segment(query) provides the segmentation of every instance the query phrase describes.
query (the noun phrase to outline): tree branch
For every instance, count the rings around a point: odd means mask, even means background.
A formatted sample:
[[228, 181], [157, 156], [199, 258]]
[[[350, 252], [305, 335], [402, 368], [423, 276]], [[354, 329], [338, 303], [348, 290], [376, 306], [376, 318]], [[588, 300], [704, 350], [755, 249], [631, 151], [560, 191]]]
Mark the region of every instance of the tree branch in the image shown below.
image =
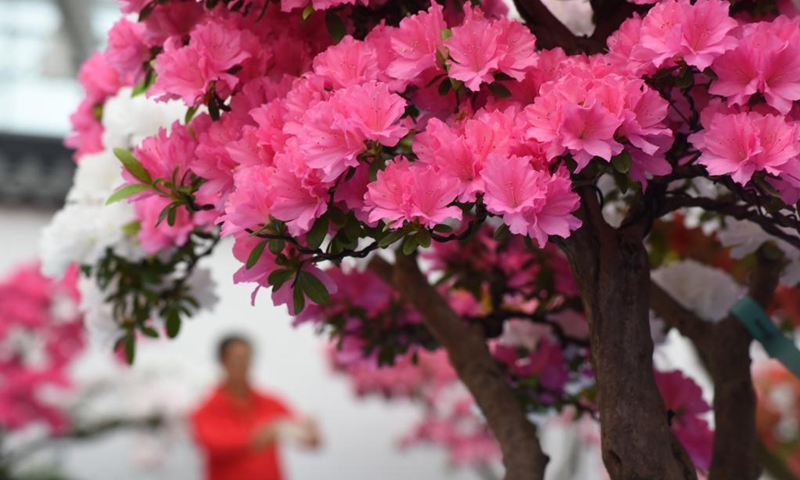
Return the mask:
[[559, 47], [565, 50], [568, 54], [587, 53], [598, 53], [606, 47], [604, 41], [594, 40], [588, 37], [576, 36], [562, 23], [551, 12], [540, 0], [513, 0], [520, 15], [524, 20], [526, 25], [537, 38], [537, 44], [539, 48], [551, 49]]
[[[760, 474], [758, 441], [755, 423], [756, 402], [751, 379], [749, 349], [752, 337], [739, 320], [730, 315], [717, 324], [707, 323], [683, 307], [653, 282], [651, 286], [651, 307], [667, 322], [693, 341], [713, 380], [715, 389], [713, 402], [716, 430], [709, 480], [721, 480], [733, 478], [748, 480], [756, 480]], [[777, 284], [782, 264], [780, 255], [763, 246], [756, 254], [757, 262], [751, 275], [748, 294], [765, 309], [770, 303]]]
[[563, 242], [582, 295], [585, 311], [589, 322], [593, 369], [597, 382], [601, 429], [601, 444], [604, 462], [612, 479], [646, 479], [683, 480], [696, 478], [694, 466], [683, 448], [670, 431], [665, 407], [654, 380], [652, 360], [653, 346], [650, 334], [649, 315], [649, 287], [650, 275], [647, 254], [643, 242], [647, 222], [632, 224], [621, 230], [614, 230], [603, 219], [596, 193], [588, 187], [580, 191], [582, 200], [579, 213], [584, 225]]
[[426, 325], [447, 352], [451, 363], [462, 381], [471, 392], [482, 411], [490, 428], [500, 444], [506, 471], [505, 480], [542, 480], [548, 459], [542, 451], [534, 426], [527, 418], [521, 406], [489, 351], [479, 325], [468, 326], [452, 309], [419, 269], [416, 257], [397, 255], [396, 263], [392, 266], [378, 256], [370, 262], [370, 269], [395, 289], [420, 312]]
[[738, 203], [732, 200], [720, 200], [703, 197], [693, 197], [682, 195], [680, 196], [671, 196], [664, 200], [659, 216], [669, 212], [689, 207], [698, 207], [708, 211], [716, 212], [740, 220], [747, 220], [757, 224], [767, 233], [788, 243], [800, 249], [800, 237], [788, 233], [780, 227], [790, 228], [800, 232], [800, 220], [775, 212], [767, 216], [758, 210], [753, 210], [750, 205]]
[[[752, 384], [749, 349], [752, 339], [751, 335], [738, 319], [729, 316], [714, 327], [712, 349], [709, 356], [709, 370], [715, 385], [714, 406], [716, 430], [712, 461], [709, 480], [721, 480], [735, 478], [745, 480], [758, 479], [761, 471], [757, 456], [757, 434], [755, 420], [756, 401]], [[765, 309], [770, 305], [782, 266], [782, 258], [763, 247], [756, 254], [757, 262], [750, 279], [748, 294]]]

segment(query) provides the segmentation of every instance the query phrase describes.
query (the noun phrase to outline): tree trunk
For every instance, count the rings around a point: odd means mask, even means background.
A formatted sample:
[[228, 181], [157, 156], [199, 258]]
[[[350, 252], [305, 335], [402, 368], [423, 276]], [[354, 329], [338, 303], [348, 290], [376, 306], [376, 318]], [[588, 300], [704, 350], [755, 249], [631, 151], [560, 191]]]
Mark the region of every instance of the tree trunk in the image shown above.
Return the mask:
[[589, 325], [593, 369], [597, 380], [602, 452], [605, 465], [613, 480], [651, 479], [680, 480], [696, 478], [695, 468], [688, 455], [669, 429], [667, 413], [654, 380], [652, 360], [653, 347], [649, 323], [649, 292], [650, 276], [647, 253], [643, 244], [643, 229], [638, 227], [615, 230], [603, 221], [594, 192], [584, 195], [581, 214], [584, 225], [564, 242], [564, 248], [570, 260], [582, 297]]
[[488, 349], [480, 325], [468, 326], [450, 307], [419, 269], [416, 258], [398, 255], [394, 266], [378, 258], [374, 259], [370, 265], [371, 270], [394, 287], [399, 293], [421, 313], [424, 322], [447, 352], [451, 363], [462, 381], [474, 397], [501, 448], [505, 470], [504, 480], [542, 480], [548, 459], [541, 449], [534, 425], [528, 420], [512, 389], [508, 386], [500, 369]]

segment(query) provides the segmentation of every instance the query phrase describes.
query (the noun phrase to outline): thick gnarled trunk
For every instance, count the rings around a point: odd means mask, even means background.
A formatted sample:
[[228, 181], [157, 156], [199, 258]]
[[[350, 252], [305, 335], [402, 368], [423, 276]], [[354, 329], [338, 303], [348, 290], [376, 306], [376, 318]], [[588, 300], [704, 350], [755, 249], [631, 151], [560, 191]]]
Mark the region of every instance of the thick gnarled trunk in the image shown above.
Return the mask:
[[398, 256], [395, 264], [391, 265], [379, 258], [374, 259], [370, 265], [371, 269], [394, 288], [421, 313], [424, 322], [447, 352], [451, 363], [462, 381], [472, 394], [501, 448], [506, 471], [504, 480], [542, 480], [548, 459], [541, 449], [534, 425], [530, 422], [487, 347], [481, 327], [477, 325], [469, 326], [458, 316], [430, 283], [418, 267], [416, 257]]
[[583, 226], [563, 244], [580, 288], [589, 325], [593, 367], [597, 382], [603, 459], [611, 478], [617, 480], [651, 479], [680, 480], [696, 478], [694, 466], [683, 448], [670, 432], [666, 410], [655, 383], [652, 362], [653, 345], [649, 325], [649, 293], [650, 275], [647, 254], [642, 241], [643, 231], [634, 227], [618, 230], [613, 229], [604, 222], [592, 193], [584, 197]]

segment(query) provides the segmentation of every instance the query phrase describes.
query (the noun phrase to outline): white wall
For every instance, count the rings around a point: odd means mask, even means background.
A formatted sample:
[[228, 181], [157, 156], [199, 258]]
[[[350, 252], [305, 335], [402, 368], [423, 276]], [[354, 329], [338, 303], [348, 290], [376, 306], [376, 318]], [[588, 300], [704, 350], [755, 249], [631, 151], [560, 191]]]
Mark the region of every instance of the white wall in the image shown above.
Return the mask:
[[[440, 450], [423, 448], [401, 453], [396, 447], [396, 440], [417, 417], [418, 410], [406, 402], [389, 404], [379, 399], [358, 400], [353, 396], [344, 377], [331, 375], [321, 351], [322, 340], [314, 336], [311, 328], [292, 328], [285, 309], [272, 307], [268, 292], [263, 292], [256, 307], [250, 307], [250, 285], [232, 285], [231, 276], [238, 266], [230, 254], [228, 245], [223, 244], [209, 261], [214, 273], [221, 299], [214, 313], [200, 316], [186, 326], [176, 340], [142, 347], [138, 350], [136, 368], [158, 365], [178, 365], [190, 372], [194, 380], [207, 385], [216, 378], [217, 371], [213, 351], [220, 336], [229, 331], [243, 332], [253, 338], [258, 353], [254, 367], [256, 383], [281, 394], [298, 408], [318, 418], [324, 434], [325, 445], [321, 452], [312, 453], [286, 449], [284, 456], [288, 479], [311, 480], [370, 480], [433, 479], [465, 480], [477, 478], [470, 472], [448, 468], [444, 453]], [[79, 480], [194, 480], [202, 477], [196, 452], [184, 436], [174, 443], [167, 453], [169, 460], [163, 469], [142, 471], [131, 461], [137, 449], [136, 436], [129, 434], [114, 434], [86, 443], [61, 447], [58, 456], [63, 466]], [[38, 233], [51, 213], [33, 210], [0, 208], [0, 275], [22, 260], [35, 258]], [[82, 376], [107, 370], [100, 355], [89, 355], [79, 369]], [[193, 393], [201, 396], [201, 388]]]

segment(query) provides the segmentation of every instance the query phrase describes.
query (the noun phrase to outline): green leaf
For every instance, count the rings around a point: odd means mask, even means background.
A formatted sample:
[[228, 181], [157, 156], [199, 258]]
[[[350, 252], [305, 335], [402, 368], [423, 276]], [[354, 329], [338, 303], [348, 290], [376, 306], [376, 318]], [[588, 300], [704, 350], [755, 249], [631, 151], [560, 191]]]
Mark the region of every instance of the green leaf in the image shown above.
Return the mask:
[[403, 229], [398, 229], [391, 232], [379, 240], [378, 245], [379, 248], [385, 248], [391, 245], [399, 240], [404, 237], [406, 233]]
[[132, 221], [122, 226], [122, 230], [126, 235], [130, 236], [134, 236], [138, 234], [141, 230], [141, 222], [137, 220], [136, 221]]
[[442, 40], [446, 41], [447, 40], [452, 37], [453, 33], [452, 30], [446, 28], [442, 30], [441, 33]]
[[627, 150], [623, 150], [621, 153], [611, 158], [611, 163], [614, 169], [618, 172], [622, 174], [627, 174], [630, 170], [632, 162], [632, 159], [630, 154]]
[[337, 44], [347, 33], [345, 24], [342, 20], [337, 14], [330, 10], [326, 11], [325, 23], [329, 33]]
[[421, 248], [430, 248], [432, 238], [430, 234], [427, 230], [421, 230], [415, 235], [417, 238], [417, 242]]
[[251, 268], [258, 263], [268, 242], [265, 240], [258, 243], [253, 249], [250, 254], [246, 263], [246, 270]]
[[135, 97], [145, 93], [155, 82], [156, 74], [152, 68], [148, 68], [144, 79], [132, 89], [131, 98]]
[[140, 327], [140, 331], [146, 336], [152, 338], [159, 338], [159, 334], [158, 331], [153, 328], [148, 326], [143, 325]]
[[166, 331], [167, 335], [170, 339], [174, 339], [179, 333], [181, 328], [181, 319], [179, 314], [177, 310], [171, 309], [168, 314], [166, 320]]
[[440, 233], [449, 233], [453, 232], [453, 228], [449, 225], [445, 224], [438, 224], [434, 227], [434, 231]]
[[438, 93], [443, 96], [448, 94], [450, 91], [452, 87], [452, 83], [451, 83], [449, 78], [444, 78], [438, 87]]
[[125, 337], [124, 346], [125, 359], [129, 365], [133, 365], [135, 358], [135, 338], [131, 333]]
[[285, 242], [280, 239], [273, 239], [269, 241], [269, 251], [273, 254], [277, 255], [284, 251], [285, 246]]
[[184, 119], [184, 124], [189, 124], [194, 117], [197, 112], [199, 107], [195, 106], [196, 107], [191, 107], [188, 109]]
[[314, 12], [314, 9], [312, 4], [310, 4], [303, 10], [302, 15], [302, 20], [304, 21], [308, 19]]
[[286, 269], [280, 269], [278, 270], [272, 271], [268, 277], [268, 283], [272, 286], [274, 290], [280, 289], [285, 283], [293, 278], [295, 273], [294, 271]]
[[492, 94], [499, 98], [507, 98], [511, 97], [511, 93], [508, 88], [501, 84], [502, 83], [494, 82], [487, 86]]
[[167, 208], [168, 212], [167, 213], [167, 222], [169, 226], [174, 226], [176, 222], [176, 218], [178, 205], [174, 204], [168, 207]]
[[294, 314], [296, 315], [302, 312], [305, 306], [305, 296], [301, 288], [297, 285], [296, 285], [293, 292], [293, 300]]
[[319, 305], [324, 305], [328, 303], [329, 299], [329, 292], [325, 286], [316, 276], [309, 272], [301, 271], [298, 279], [297, 288], [300, 288], [308, 296], [310, 300]]
[[314, 224], [307, 234], [306, 239], [307, 244], [310, 249], [315, 250], [321, 246], [328, 232], [329, 221], [327, 215], [322, 215]]
[[106, 202], [106, 206], [112, 204], [129, 197], [143, 192], [152, 188], [148, 185], [142, 184], [132, 184], [130, 185], [126, 185], [122, 187], [117, 190], [110, 196]]
[[152, 12], [157, 5], [157, 0], [154, 0], [149, 3], [143, 7], [139, 14], [138, 21], [141, 22], [145, 20]]
[[510, 237], [511, 233], [509, 227], [504, 222], [495, 230], [494, 235], [495, 240], [502, 242], [507, 241]]
[[418, 240], [416, 235], [405, 238], [402, 248], [402, 253], [405, 255], [409, 255], [415, 251], [418, 245]]
[[126, 170], [137, 179], [143, 183], [148, 185], [152, 183], [152, 179], [149, 173], [133, 155], [129, 150], [121, 148], [114, 148], [113, 152], [123, 165]]

